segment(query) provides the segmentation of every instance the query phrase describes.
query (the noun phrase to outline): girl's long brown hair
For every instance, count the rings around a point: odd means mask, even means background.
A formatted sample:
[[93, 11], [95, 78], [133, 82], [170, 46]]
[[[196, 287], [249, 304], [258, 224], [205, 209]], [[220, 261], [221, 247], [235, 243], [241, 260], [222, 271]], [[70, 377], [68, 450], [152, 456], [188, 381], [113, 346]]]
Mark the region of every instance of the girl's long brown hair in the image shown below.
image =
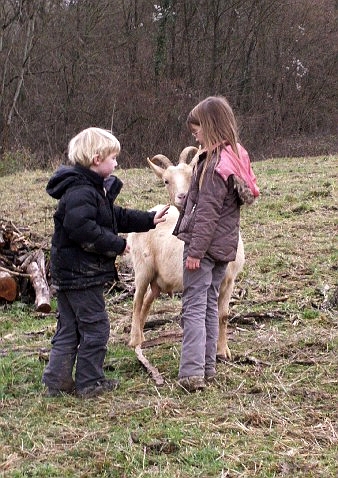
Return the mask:
[[219, 96], [210, 96], [205, 99], [195, 106], [188, 115], [186, 123], [189, 129], [193, 126], [200, 126], [203, 132], [204, 145], [207, 155], [201, 177], [200, 184], [202, 183], [205, 171], [211, 160], [214, 150], [218, 158], [223, 145], [229, 144], [238, 157], [238, 150], [237, 146], [238, 140], [238, 126], [232, 109], [225, 97]]

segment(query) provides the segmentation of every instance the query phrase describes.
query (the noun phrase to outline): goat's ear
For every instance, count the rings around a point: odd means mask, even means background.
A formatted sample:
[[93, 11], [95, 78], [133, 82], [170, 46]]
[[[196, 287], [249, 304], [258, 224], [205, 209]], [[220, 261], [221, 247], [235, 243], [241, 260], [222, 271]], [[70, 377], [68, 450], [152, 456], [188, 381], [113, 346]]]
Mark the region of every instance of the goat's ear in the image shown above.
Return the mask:
[[151, 169], [152, 169], [156, 176], [160, 178], [161, 180], [163, 177], [163, 175], [165, 171], [166, 170], [162, 168], [154, 163], [148, 158], [147, 157], [147, 161]]

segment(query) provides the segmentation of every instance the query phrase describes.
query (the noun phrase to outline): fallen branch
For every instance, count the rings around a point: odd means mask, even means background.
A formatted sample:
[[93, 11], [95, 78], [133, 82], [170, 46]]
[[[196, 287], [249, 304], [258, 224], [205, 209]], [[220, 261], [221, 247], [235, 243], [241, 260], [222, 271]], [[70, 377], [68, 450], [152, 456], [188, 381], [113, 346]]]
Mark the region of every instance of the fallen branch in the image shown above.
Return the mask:
[[[146, 322], [144, 326], [144, 330], [156, 329], [157, 328], [168, 323], [172, 323], [179, 322], [182, 316], [178, 315], [177, 316], [168, 318], [169, 319], [160, 319], [150, 320]], [[162, 312], [158, 312], [159, 315]]]
[[163, 386], [164, 384], [164, 380], [163, 378], [156, 367], [152, 366], [146, 357], [144, 356], [140, 345], [135, 348], [135, 352], [138, 359], [141, 363], [146, 369], [149, 374], [151, 374], [151, 375], [155, 382], [157, 386]]
[[0, 266], [0, 271], [7, 272], [8, 274], [20, 277], [25, 277], [29, 278], [31, 276], [28, 274], [24, 274], [26, 273], [19, 272], [5, 268], [5, 267]]
[[229, 319], [229, 323], [253, 324], [257, 321], [269, 320], [274, 319], [281, 320], [285, 317], [285, 312], [279, 311], [270, 311], [272, 312], [266, 311], [268, 312], [248, 312], [244, 314], [237, 314]]
[[0, 349], [0, 357], [4, 357], [14, 353], [21, 353], [25, 355], [26, 356], [31, 356], [38, 355], [40, 360], [40, 356], [42, 356], [45, 354], [49, 354], [50, 350], [49, 348], [42, 348], [38, 349], [22, 347], [14, 348], [11, 347], [10, 350], [2, 349]]
[[[109, 297], [109, 299], [107, 299], [110, 304], [116, 304], [124, 301], [132, 297], [133, 295], [133, 291], [131, 290], [129, 290], [127, 291], [122, 292], [118, 295]], [[111, 292], [112, 288], [108, 290], [106, 294], [107, 295]]]
[[181, 331], [167, 331], [158, 337], [144, 341], [142, 344], [143, 349], [144, 348], [148, 348], [166, 343], [168, 343], [177, 342], [181, 340], [183, 332]]

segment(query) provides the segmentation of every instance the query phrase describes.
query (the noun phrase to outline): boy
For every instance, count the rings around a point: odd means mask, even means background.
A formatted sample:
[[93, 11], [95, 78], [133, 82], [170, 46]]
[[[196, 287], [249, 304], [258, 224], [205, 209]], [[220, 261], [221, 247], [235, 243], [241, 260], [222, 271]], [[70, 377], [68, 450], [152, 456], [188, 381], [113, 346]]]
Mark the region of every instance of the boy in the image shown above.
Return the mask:
[[[164, 222], [169, 205], [156, 213], [122, 208], [113, 204], [122, 187], [122, 182], [115, 176], [111, 176], [117, 165], [116, 158], [120, 151], [120, 144], [116, 137], [106, 130], [91, 127], [81, 132], [70, 141], [68, 151], [70, 166], [61, 166], [50, 179], [46, 189], [49, 195], [59, 200], [58, 207], [54, 215], [54, 231], [51, 250], [51, 270], [52, 282], [57, 291], [58, 313], [57, 329], [53, 338], [49, 362], [43, 374], [43, 381], [47, 388], [47, 396], [57, 396], [63, 393], [75, 393], [78, 397], [85, 398], [93, 397], [114, 389], [118, 386], [118, 381], [105, 379], [103, 367], [110, 330], [110, 325], [104, 302], [103, 292], [104, 284], [117, 278], [115, 263], [116, 256], [127, 253], [129, 249], [125, 239], [117, 235], [121, 232], [144, 232], [155, 227], [159, 222]], [[75, 377], [71, 376], [75, 365]]]

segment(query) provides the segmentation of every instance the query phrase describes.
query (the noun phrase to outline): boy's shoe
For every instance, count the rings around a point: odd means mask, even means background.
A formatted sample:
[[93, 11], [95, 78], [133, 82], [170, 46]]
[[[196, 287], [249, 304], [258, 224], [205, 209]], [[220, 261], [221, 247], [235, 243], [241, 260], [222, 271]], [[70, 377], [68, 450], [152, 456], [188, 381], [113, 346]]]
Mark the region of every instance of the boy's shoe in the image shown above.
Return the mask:
[[58, 397], [66, 394], [71, 395], [73, 395], [75, 392], [75, 388], [64, 390], [56, 389], [58, 388], [47, 387], [45, 392], [45, 396], [48, 397]]
[[189, 392], [195, 392], [195, 391], [204, 389], [206, 386], [205, 381], [203, 376], [192, 376], [188, 377], [183, 377], [178, 380], [179, 385], [184, 389]]
[[117, 389], [119, 385], [119, 381], [114, 379], [111, 380], [105, 379], [104, 380], [98, 381], [94, 384], [77, 391], [76, 394], [79, 398], [90, 398], [98, 396], [103, 394], [103, 393]]

